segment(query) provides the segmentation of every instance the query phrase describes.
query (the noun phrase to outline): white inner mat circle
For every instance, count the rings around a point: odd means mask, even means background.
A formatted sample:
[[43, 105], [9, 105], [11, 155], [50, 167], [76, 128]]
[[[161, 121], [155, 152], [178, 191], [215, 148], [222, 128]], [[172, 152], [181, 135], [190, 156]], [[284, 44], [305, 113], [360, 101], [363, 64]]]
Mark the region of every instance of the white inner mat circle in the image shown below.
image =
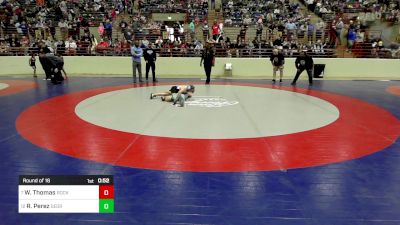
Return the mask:
[[9, 87], [9, 85], [5, 83], [0, 83], [0, 90], [1, 90], [5, 89]]
[[210, 86], [196, 85], [196, 96], [219, 96], [229, 101], [237, 101], [238, 104], [215, 108], [211, 107], [199, 107], [195, 106], [175, 107], [170, 103], [163, 102], [159, 99], [149, 100], [150, 93], [162, 92], [169, 90], [170, 86], [158, 86], [124, 89], [100, 94], [86, 99], [78, 104], [75, 109], [76, 114], [82, 119], [90, 123], [103, 127], [115, 130], [146, 135], [155, 136], [181, 138], [216, 139], [251, 138], [257, 137], [283, 135], [315, 129], [325, 126], [335, 121], [339, 116], [339, 110], [332, 104], [324, 100], [308, 95], [287, 91], [273, 89], [244, 86], [224, 85], [214, 85]]

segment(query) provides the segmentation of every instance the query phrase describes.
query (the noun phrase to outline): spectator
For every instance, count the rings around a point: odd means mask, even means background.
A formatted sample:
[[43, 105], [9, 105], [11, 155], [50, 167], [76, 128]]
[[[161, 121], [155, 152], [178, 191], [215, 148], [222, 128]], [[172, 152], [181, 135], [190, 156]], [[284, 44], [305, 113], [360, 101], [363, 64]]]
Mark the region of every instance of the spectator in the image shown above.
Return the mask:
[[21, 26], [20, 24], [20, 28], [21, 30], [23, 35], [27, 36], [28, 34], [28, 26], [25, 21], [22, 21]]
[[296, 40], [291, 40], [290, 45], [289, 43], [288, 55], [293, 56], [293, 54], [297, 53], [298, 51], [299, 44], [298, 43]]
[[213, 40], [217, 42], [219, 38], [220, 32], [219, 27], [216, 21], [214, 21], [214, 23], [212, 27], [212, 32]]
[[231, 18], [226, 18], [224, 23], [226, 24], [224, 25], [231, 26], [233, 25], [233, 22]]
[[147, 39], [145, 35], [143, 38], [141, 47], [144, 48], [148, 48], [150, 43]]
[[347, 42], [348, 44], [347, 49], [348, 47], [347, 51], [351, 52], [353, 47], [354, 43], [355, 42], [357, 37], [355, 32], [354, 29], [349, 29], [347, 37]]
[[318, 38], [322, 38], [322, 35], [325, 29], [325, 25], [324, 21], [320, 20], [317, 20], [319, 21], [315, 24], [316, 36]]
[[264, 27], [262, 17], [260, 17], [257, 22], [256, 29], [256, 37], [258, 41], [259, 39], [259, 42], [262, 38], [263, 28]]
[[315, 26], [310, 22], [308, 22], [307, 29], [307, 34], [308, 40], [313, 40], [314, 30], [315, 32]]
[[125, 56], [125, 53], [129, 53], [130, 49], [130, 45], [128, 41], [127, 40], [123, 40], [121, 45], [122, 49], [122, 52]]
[[122, 55], [122, 42], [120, 41], [117, 40], [119, 39], [115, 39], [114, 44], [114, 53], [117, 55]]
[[238, 39], [237, 42], [237, 43], [241, 44], [245, 43], [246, 35], [247, 27], [244, 25], [242, 25], [240, 31], [240, 32], [237, 39]]
[[109, 49], [110, 45], [110, 44], [107, 40], [103, 39], [100, 39], [100, 41], [97, 46], [97, 52], [101, 53], [106, 54], [108, 49]]
[[299, 38], [299, 39], [303, 39], [305, 34], [307, 30], [307, 25], [305, 23], [301, 23], [300, 27], [298, 31], [298, 34], [297, 34]]
[[356, 39], [355, 41], [356, 43], [360, 43], [364, 42], [364, 32], [362, 32], [359, 30], [357, 30], [356, 33]]
[[13, 33], [9, 39], [9, 46], [13, 48], [17, 48], [21, 46], [20, 43], [20, 41], [16, 35], [16, 34]]
[[398, 43], [394, 42], [392, 42], [389, 47], [393, 58], [400, 58], [400, 47]]
[[157, 48], [161, 48], [162, 44], [163, 44], [163, 40], [161, 36], [159, 36], [155, 42], [155, 44]]
[[171, 41], [169, 42], [173, 42], [175, 41], [174, 28], [172, 27], [168, 27], [166, 26], [167, 31], [169, 40]]
[[324, 52], [325, 44], [324, 45], [320, 39], [312, 46], [312, 52], [318, 54], [324, 54], [325, 50]]
[[62, 19], [61, 19], [59, 23], [58, 24], [59, 29], [60, 27], [61, 39], [63, 40], [67, 40], [68, 36], [68, 28], [69, 26], [67, 22]]
[[77, 45], [75, 41], [71, 36], [66, 42], [65, 40], [65, 53], [68, 55], [76, 55]]
[[196, 55], [200, 55], [201, 51], [203, 50], [203, 46], [202, 42], [198, 41], [196, 41], [195, 47], [194, 50], [195, 48], [195, 53]]
[[204, 41], [207, 42], [209, 39], [209, 27], [207, 21], [204, 21], [204, 23], [202, 29]]
[[133, 32], [131, 28], [129, 27], [128, 26], [125, 30], [123, 35], [124, 35], [125, 40], [128, 40], [129, 41], [133, 39]]
[[192, 19], [189, 25], [190, 38], [193, 40], [195, 37], [195, 24], [193, 20]]
[[29, 46], [29, 38], [26, 36], [22, 36], [21, 40], [20, 41], [20, 46], [25, 47], [23, 48], [28, 48]]
[[8, 53], [9, 51], [10, 46], [9, 43], [7, 43], [4, 39], [0, 39], [0, 54], [3, 55]]
[[379, 39], [377, 43], [377, 46], [379, 50], [382, 50], [384, 48], [384, 44], [382, 39]]
[[252, 41], [249, 40], [247, 44], [246, 49], [248, 49], [248, 53], [251, 57], [253, 53], [253, 50], [255, 47]]
[[56, 28], [55, 28], [53, 20], [48, 20], [47, 23], [47, 25], [49, 29], [50, 36], [54, 39], [55, 37], [56, 32]]
[[112, 38], [112, 24], [109, 19], [107, 19], [105, 24], [104, 27], [104, 32], [108, 39], [111, 40]]
[[119, 27], [122, 33], [124, 33], [126, 28], [128, 27], [128, 25], [125, 21], [125, 20], [122, 19], [120, 23], [119, 22]]
[[336, 33], [336, 37], [339, 44], [341, 44], [342, 30], [344, 28], [344, 24], [342, 20], [342, 18], [338, 18], [340, 19], [334, 24], [334, 28]]
[[244, 19], [243, 20], [243, 24], [246, 25], [250, 25], [252, 23], [252, 19], [248, 16], [250, 15], [246, 15]]

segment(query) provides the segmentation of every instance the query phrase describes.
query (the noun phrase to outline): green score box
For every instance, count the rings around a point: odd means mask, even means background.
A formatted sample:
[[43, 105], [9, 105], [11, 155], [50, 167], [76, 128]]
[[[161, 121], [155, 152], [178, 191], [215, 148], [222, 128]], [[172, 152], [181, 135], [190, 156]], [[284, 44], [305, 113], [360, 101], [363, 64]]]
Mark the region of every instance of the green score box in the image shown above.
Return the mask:
[[99, 202], [99, 213], [114, 213], [114, 200], [112, 199], [100, 199]]

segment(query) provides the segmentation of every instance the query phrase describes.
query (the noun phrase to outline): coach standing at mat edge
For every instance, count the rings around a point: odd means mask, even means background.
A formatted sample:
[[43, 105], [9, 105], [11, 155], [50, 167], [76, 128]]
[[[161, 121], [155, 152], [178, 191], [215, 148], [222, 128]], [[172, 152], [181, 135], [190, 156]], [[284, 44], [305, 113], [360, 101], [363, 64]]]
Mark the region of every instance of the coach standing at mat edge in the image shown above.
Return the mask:
[[133, 77], [133, 83], [136, 83], [136, 70], [138, 71], [139, 75], [139, 82], [143, 83], [142, 77], [141, 60], [142, 54], [143, 56], [143, 51], [138, 40], [136, 40], [131, 48], [132, 61]]
[[273, 67], [273, 77], [272, 82], [275, 83], [276, 81], [276, 73], [279, 69], [280, 75], [279, 83], [280, 82], [282, 82], [284, 65], [285, 61], [284, 56], [277, 48], [275, 48], [272, 53], [270, 57], [270, 60]]

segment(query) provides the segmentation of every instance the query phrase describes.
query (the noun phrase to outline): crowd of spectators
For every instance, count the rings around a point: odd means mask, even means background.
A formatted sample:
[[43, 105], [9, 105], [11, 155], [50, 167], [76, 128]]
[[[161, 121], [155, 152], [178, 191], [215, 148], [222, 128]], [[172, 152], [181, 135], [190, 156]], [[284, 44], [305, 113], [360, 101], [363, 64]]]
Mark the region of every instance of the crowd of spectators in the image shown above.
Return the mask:
[[[344, 21], [338, 17], [328, 29], [336, 35], [325, 34], [327, 26], [322, 19], [312, 24], [309, 15], [303, 14], [298, 4], [287, 0], [223, 1], [223, 10], [225, 21], [209, 25], [199, 19], [198, 15], [207, 16], [208, 1], [202, 0], [179, 1], [173, 0], [140, 0], [138, 6], [140, 11], [133, 13], [133, 1], [117, 0], [63, 1], [49, 0], [38, 6], [36, 1], [26, 0], [26, 2], [11, 0], [3, 0], [0, 5], [1, 27], [0, 54], [10, 53], [14, 55], [28, 54], [30, 50], [42, 45], [46, 45], [57, 54], [74, 55], [129, 55], [130, 44], [135, 40], [140, 40], [145, 49], [149, 44], [154, 43], [159, 53], [165, 56], [194, 56], [199, 55], [205, 42], [213, 43], [219, 56], [233, 57], [238, 56], [263, 56], [274, 48], [279, 48], [288, 56], [294, 56], [301, 50], [307, 49], [310, 53], [325, 56], [334, 56], [333, 48], [344, 40], [350, 52], [361, 43], [371, 43], [373, 55], [383, 49], [379, 47], [380, 40], [365, 37], [365, 33], [360, 31], [365, 27], [361, 19]], [[182, 23], [159, 23], [150, 20], [146, 13], [171, 11], [176, 12], [181, 8], [192, 17], [186, 32]], [[240, 31], [235, 40], [230, 40], [224, 33], [224, 26], [240, 25]], [[318, 1], [310, 0], [306, 2], [313, 11], [319, 10], [326, 6], [327, 10], [334, 11], [327, 1]], [[204, 40], [197, 40], [195, 36], [195, 27], [202, 23]], [[254, 40], [249, 40], [246, 35], [247, 27], [256, 27], [257, 33]], [[378, 5], [398, 11], [398, 5], [384, 2], [372, 5]], [[97, 26], [98, 38], [90, 32], [89, 27]], [[128, 12], [128, 17], [117, 18], [121, 12]], [[335, 43], [331, 36], [341, 37]], [[364, 6], [371, 4], [364, 1], [359, 1]], [[59, 29], [60, 35], [56, 38], [56, 28]], [[113, 28], [119, 31], [113, 33]]]
[[[311, 22], [308, 15], [301, 13], [299, 4], [283, 0], [263, 1], [264, 0], [252, 1], [241, 1], [225, 0], [223, 6], [224, 21], [226, 26], [234, 26], [238, 27], [249, 26], [254, 26], [257, 31], [257, 37], [261, 38], [264, 28], [267, 28], [267, 41], [276, 40], [276, 36], [281, 36], [289, 41], [294, 40], [305, 40], [317, 43], [329, 36], [329, 42], [335, 45], [345, 45], [348, 52], [352, 52], [353, 48], [364, 42], [369, 43], [373, 43], [380, 37], [364, 37], [365, 30], [371, 23], [381, 19], [385, 21], [398, 22], [400, 14], [399, 11], [399, 1], [385, 0], [350, 0], [342, 1], [336, 0], [332, 1], [324, 0], [301, 0], [307, 7], [309, 11], [321, 16], [321, 19], [315, 23]], [[356, 18], [344, 20], [340, 18], [344, 12], [358, 12]], [[335, 19], [330, 23], [325, 23], [322, 18], [329, 14], [333, 14]], [[247, 40], [242, 37], [246, 35], [243, 28], [241, 28], [237, 41]], [[381, 57], [383, 54], [376, 54], [376, 48], [372, 48], [371, 57]]]
[[255, 0], [257, 1], [250, 0], [236, 1], [230, 0], [226, 1], [223, 1], [223, 12], [225, 20], [225, 25], [230, 26], [234, 25], [239, 26], [243, 24], [246, 25], [256, 25], [260, 17], [264, 17], [264, 21], [268, 27], [269, 24], [277, 24], [281, 22], [284, 23], [290, 20], [296, 22], [300, 22], [306, 20], [305, 15], [302, 14], [300, 10], [299, 4], [288, 0]]
[[319, 15], [330, 13], [340, 14], [345, 13], [360, 13], [360, 19], [364, 22], [369, 22], [377, 20], [381, 20], [394, 22], [398, 22], [400, 13], [399, 8], [400, 4], [399, 1], [391, 0], [348, 0], [344, 1], [334, 0], [300, 0], [306, 4], [309, 10]]
[[207, 19], [208, 11], [208, 0], [139, 0], [139, 10], [141, 14], [148, 15], [152, 13], [185, 13], [188, 21], [194, 20], [197, 24]]
[[[269, 1], [264, 0], [252, 1], [238, 1], [234, 3], [232, 0], [225, 1], [224, 11], [225, 25], [241, 27], [239, 35], [241, 37], [240, 40], [244, 40], [243, 36], [246, 36], [246, 27], [256, 27], [256, 34], [259, 39], [263, 39], [262, 33], [267, 33], [269, 38], [276, 39], [278, 35], [290, 40], [295, 39], [300, 40], [306, 37], [313, 40], [320, 39], [324, 39], [325, 33], [326, 24], [322, 19], [313, 24], [310, 19], [310, 15], [304, 14], [300, 9], [300, 5], [294, 2], [277, 0]], [[263, 31], [265, 27], [267, 30]]]
[[[121, 0], [115, 0], [111, 2], [103, 0], [75, 1], [58, 1], [54, 0], [44, 1], [34, 1], [28, 0], [24, 1], [8, 0], [3, 0], [0, 4], [0, 15], [1, 23], [0, 29], [1, 53], [8, 52], [8, 49], [19, 48], [23, 49], [13, 53], [26, 52], [28, 48], [34, 48], [41, 43], [45, 43], [52, 49], [65, 44], [66, 53], [74, 55], [80, 43], [84, 46], [92, 45], [94, 38], [90, 33], [89, 27], [94, 26], [99, 23], [103, 25], [102, 33], [110, 39], [112, 35], [113, 23], [116, 19], [120, 11], [129, 10], [129, 1]], [[56, 30], [59, 29], [60, 35], [56, 38]]]
[[186, 12], [186, 5], [185, 1], [181, 0], [139, 0], [139, 8], [141, 12], [146, 14], [149, 13], [182, 13]]

